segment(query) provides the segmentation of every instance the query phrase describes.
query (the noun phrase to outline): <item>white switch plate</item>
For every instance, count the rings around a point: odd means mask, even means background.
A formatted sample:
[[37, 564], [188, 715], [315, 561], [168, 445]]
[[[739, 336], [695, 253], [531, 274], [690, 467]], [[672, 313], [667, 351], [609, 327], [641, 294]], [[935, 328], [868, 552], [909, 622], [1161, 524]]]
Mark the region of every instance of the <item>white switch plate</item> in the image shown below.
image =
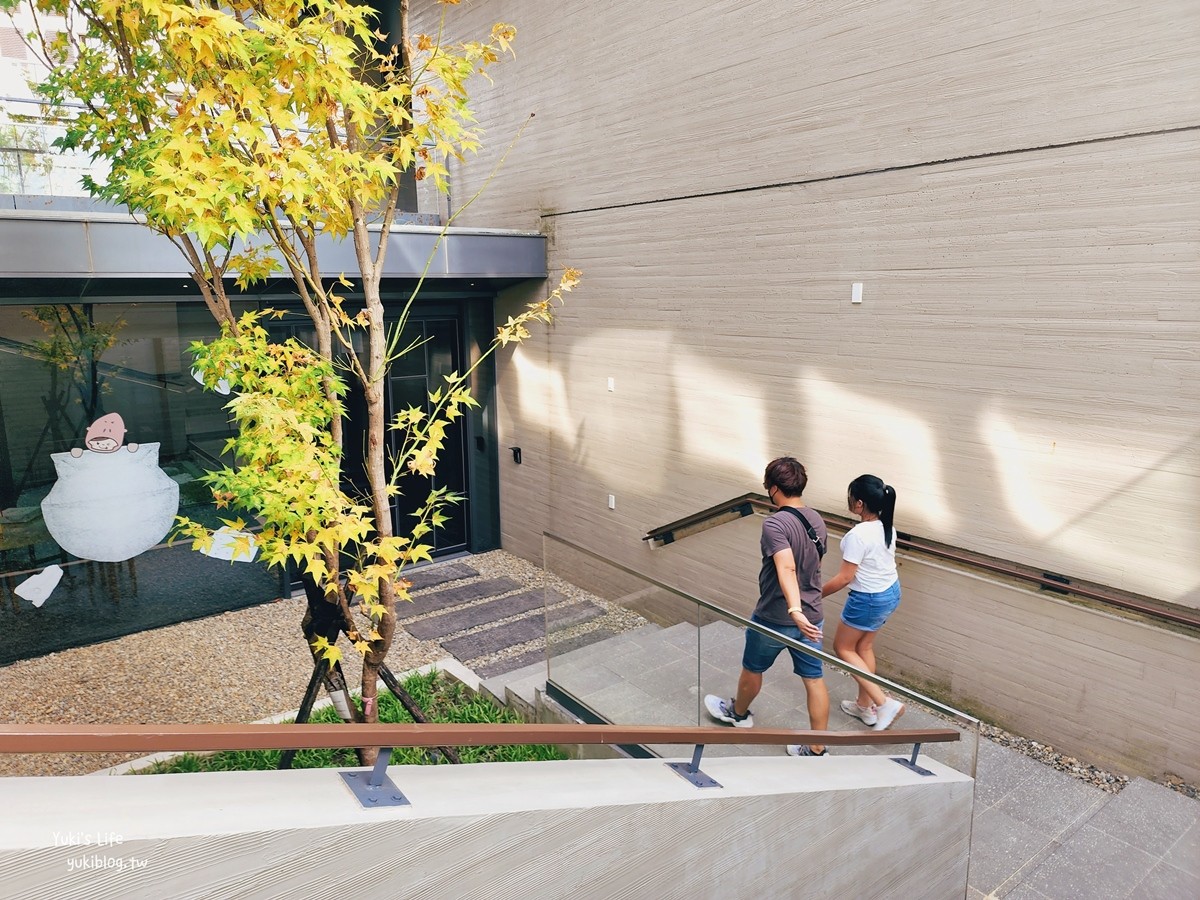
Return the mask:
[[607, 389], [610, 393], [615, 391], [615, 378], [612, 377], [608, 377], [607, 382]]
[[615, 509], [616, 502], [615, 499], [615, 495], [609, 494], [608, 497], [608, 508], [611, 510]]
[[863, 283], [852, 283], [852, 300], [851, 302], [856, 304], [862, 302], [863, 287]]

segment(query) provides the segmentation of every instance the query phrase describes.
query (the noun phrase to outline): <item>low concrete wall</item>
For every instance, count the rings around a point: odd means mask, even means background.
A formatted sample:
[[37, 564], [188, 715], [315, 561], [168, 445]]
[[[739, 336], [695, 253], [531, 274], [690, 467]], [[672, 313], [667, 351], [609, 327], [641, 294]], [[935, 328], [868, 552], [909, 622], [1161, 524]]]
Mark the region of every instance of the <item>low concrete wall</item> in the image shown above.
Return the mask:
[[963, 897], [966, 890], [973, 788], [971, 779], [922, 757], [935, 776], [922, 778], [882, 756], [820, 758], [712, 758], [701, 767], [723, 787], [698, 790], [657, 760], [606, 760], [391, 768], [388, 775], [413, 803], [410, 807], [363, 810], [333, 770], [82, 778], [12, 778], [0, 780], [4, 808], [22, 813], [0, 819], [0, 868], [5, 898], [193, 898], [206, 897], [513, 898], [598, 897], [645, 898]]

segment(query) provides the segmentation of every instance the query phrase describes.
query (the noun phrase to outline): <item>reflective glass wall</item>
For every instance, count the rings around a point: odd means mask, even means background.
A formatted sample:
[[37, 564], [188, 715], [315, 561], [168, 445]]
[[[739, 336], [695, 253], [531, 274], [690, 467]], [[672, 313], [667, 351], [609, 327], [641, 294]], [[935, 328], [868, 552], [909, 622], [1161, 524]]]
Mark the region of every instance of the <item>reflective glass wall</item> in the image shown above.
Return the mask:
[[[4, 305], [0, 299], [0, 625], [7, 638], [0, 645], [0, 663], [274, 599], [282, 593], [281, 577], [258, 563], [236, 563], [203, 556], [186, 545], [166, 547], [154, 529], [138, 536], [147, 520], [172, 516], [171, 501], [178, 495], [178, 513], [215, 524], [217, 518], [209, 493], [198, 478], [218, 461], [229, 427], [223, 396], [204, 391], [190, 375], [189, 342], [214, 336], [217, 327], [203, 304], [167, 302], [116, 302]], [[90, 548], [116, 538], [150, 541], [152, 545], [116, 562], [127, 551]], [[125, 487], [113, 494], [114, 465], [120, 469]], [[113, 422], [116, 413], [124, 430], [116, 432], [96, 423]], [[106, 447], [106, 439], [118, 447], [102, 456], [89, 450]], [[31, 587], [45, 579], [45, 592]]]

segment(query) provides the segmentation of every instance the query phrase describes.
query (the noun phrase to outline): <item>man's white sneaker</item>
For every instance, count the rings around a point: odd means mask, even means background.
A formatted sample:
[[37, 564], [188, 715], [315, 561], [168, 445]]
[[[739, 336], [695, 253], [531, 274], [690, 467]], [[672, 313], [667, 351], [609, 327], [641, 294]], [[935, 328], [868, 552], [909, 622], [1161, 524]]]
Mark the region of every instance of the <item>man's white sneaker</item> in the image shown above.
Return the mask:
[[876, 709], [873, 705], [867, 708], [860, 707], [856, 701], [842, 700], [840, 706], [841, 710], [849, 716], [859, 719], [865, 724], [869, 726], [874, 726], [877, 721], [877, 713]]
[[873, 727], [874, 730], [879, 731], [885, 730], [892, 725], [894, 721], [900, 717], [905, 711], [905, 704], [893, 698], [888, 698], [882, 706], [877, 707], [876, 714], [877, 721]]
[[728, 700], [710, 694], [705, 696], [704, 703], [708, 712], [713, 718], [736, 727], [753, 728], [753, 715], [748, 709], [746, 714], [740, 718], [734, 711], [734, 703], [732, 699]]

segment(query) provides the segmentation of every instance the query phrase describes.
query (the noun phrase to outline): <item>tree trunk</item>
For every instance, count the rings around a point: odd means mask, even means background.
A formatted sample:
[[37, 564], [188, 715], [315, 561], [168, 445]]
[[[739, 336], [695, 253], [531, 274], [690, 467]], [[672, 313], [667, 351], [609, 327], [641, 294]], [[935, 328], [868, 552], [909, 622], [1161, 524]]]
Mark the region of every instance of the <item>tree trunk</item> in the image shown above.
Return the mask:
[[[378, 538], [383, 539], [393, 536], [390, 498], [387, 493], [385, 384], [387, 363], [386, 330], [384, 322], [384, 310], [377, 284], [364, 278], [364, 298], [369, 319], [368, 336], [368, 382], [364, 385], [367, 409], [367, 443], [366, 466], [373, 514]], [[386, 611], [377, 626], [379, 638], [371, 642], [363, 662], [362, 685], [363, 715], [366, 722], [378, 722], [377, 691], [380, 670], [391, 646], [395, 628], [395, 585], [391, 579], [383, 578], [378, 585], [379, 601]], [[369, 748], [364, 752], [370, 759], [364, 764], [373, 764], [378, 748]]]

